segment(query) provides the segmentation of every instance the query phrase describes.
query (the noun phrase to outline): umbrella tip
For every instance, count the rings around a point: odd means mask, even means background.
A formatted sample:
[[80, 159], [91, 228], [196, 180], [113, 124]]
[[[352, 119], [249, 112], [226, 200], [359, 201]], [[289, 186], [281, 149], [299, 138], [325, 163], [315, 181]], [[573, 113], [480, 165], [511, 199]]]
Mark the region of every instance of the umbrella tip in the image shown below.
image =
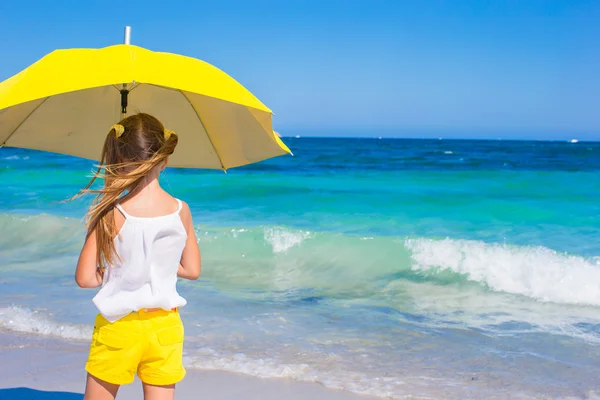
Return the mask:
[[128, 45], [130, 44], [131, 34], [131, 26], [125, 26], [124, 43], [124, 44]]

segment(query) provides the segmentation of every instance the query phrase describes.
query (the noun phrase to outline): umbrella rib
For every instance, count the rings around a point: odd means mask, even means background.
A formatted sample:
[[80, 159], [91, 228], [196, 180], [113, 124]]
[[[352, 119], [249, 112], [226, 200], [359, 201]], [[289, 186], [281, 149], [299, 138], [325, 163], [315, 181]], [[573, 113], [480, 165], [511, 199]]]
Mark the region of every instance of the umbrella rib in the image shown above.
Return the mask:
[[32, 114], [44, 104], [50, 97], [46, 97], [43, 101], [32, 110], [18, 125], [7, 137], [0, 145], [0, 148], [5, 146], [8, 141], [19, 128], [30, 118]]
[[[140, 83], [136, 83], [130, 90], [129, 88], [129, 92], [133, 91], [135, 89], [141, 85]], [[116, 90], [120, 92], [123, 89], [121, 89], [116, 85], [112, 85]]]
[[227, 171], [218, 152], [203, 121], [198, 112], [192, 103], [182, 90], [176, 90], [179, 92], [190, 105], [194, 111], [199, 121], [207, 135], [209, 141], [214, 150], [221, 165], [223, 171]]

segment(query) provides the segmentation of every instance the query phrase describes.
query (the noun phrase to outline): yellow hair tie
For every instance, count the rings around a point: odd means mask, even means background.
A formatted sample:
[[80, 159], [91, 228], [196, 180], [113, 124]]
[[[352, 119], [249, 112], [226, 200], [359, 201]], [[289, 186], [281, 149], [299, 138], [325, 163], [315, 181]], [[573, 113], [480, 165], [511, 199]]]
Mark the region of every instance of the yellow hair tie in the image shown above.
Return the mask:
[[119, 124], [116, 124], [111, 127], [111, 130], [115, 129], [115, 134], [116, 138], [118, 138], [124, 133], [125, 129], [123, 125]]
[[173, 131], [168, 129], [164, 129], [164, 136], [165, 140], [170, 140], [168, 139], [172, 136], [170, 135], [176, 135], [176, 132]]

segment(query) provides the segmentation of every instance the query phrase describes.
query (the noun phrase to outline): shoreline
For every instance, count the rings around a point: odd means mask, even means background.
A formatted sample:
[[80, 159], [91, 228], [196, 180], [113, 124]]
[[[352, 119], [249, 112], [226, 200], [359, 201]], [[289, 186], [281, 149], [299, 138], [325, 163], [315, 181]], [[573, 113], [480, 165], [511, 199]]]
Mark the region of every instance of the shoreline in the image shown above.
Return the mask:
[[[0, 331], [0, 357], [5, 365], [11, 366], [0, 373], [0, 400], [27, 399], [46, 400], [61, 399], [70, 400], [83, 399], [86, 373], [84, 367], [89, 346], [87, 342], [76, 342], [50, 337], [10, 332]], [[214, 400], [246, 399], [251, 400], [278, 400], [283, 398], [294, 400], [306, 399], [323, 400], [374, 400], [380, 397], [360, 395], [345, 391], [329, 389], [316, 382], [305, 382], [284, 378], [260, 378], [238, 373], [214, 370], [197, 370], [188, 368], [186, 378], [177, 385], [176, 398], [181, 400], [203, 398]], [[140, 380], [136, 377], [135, 383], [121, 387], [117, 399], [130, 400], [141, 398], [142, 390]]]

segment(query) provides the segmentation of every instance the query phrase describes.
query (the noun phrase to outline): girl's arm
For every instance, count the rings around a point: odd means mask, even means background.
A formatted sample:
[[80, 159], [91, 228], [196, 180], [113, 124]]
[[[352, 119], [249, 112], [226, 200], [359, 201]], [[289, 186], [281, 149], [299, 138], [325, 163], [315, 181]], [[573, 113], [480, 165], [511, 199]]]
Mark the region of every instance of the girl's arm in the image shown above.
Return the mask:
[[96, 242], [96, 234], [94, 230], [87, 237], [80, 255], [76, 269], [75, 280], [78, 285], [83, 288], [96, 288], [102, 284], [102, 276], [100, 271], [98, 268]]
[[183, 251], [178, 271], [178, 277], [191, 280], [197, 280], [201, 271], [201, 261], [200, 252], [195, 232], [193, 225], [191, 212], [187, 204], [183, 202], [183, 206], [180, 214], [187, 233], [187, 241]]

